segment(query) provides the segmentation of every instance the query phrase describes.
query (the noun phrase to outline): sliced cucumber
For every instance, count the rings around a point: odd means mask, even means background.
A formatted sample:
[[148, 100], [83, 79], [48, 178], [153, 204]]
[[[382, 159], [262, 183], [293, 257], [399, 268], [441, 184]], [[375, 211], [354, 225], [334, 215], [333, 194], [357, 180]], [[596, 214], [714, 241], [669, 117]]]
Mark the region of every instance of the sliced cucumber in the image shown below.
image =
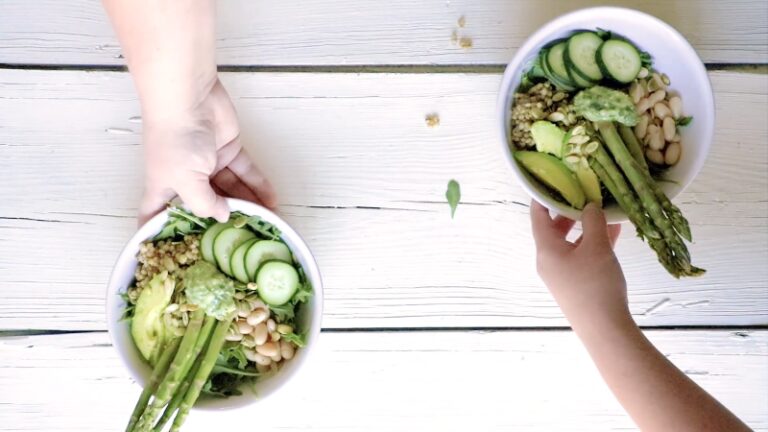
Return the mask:
[[589, 88], [597, 85], [591, 81], [585, 79], [580, 75], [570, 68], [568, 68], [568, 72], [572, 82], [581, 88]]
[[616, 39], [611, 39], [603, 43], [600, 47], [597, 53], [597, 63], [604, 74], [617, 82], [624, 84], [629, 84], [637, 77], [642, 67], [642, 61], [638, 49], [632, 44], [624, 40]]
[[561, 81], [558, 76], [553, 73], [549, 67], [546, 59], [548, 55], [549, 49], [543, 49], [540, 53], [540, 63], [544, 74], [548, 81], [555, 85], [559, 89], [567, 91], [573, 91], [577, 89], [568, 83]]
[[245, 256], [245, 265], [247, 274], [251, 280], [256, 280], [257, 272], [262, 264], [268, 261], [275, 260], [281, 261], [289, 263], [292, 262], [292, 256], [290, 251], [284, 243], [278, 241], [268, 240], [263, 240], [255, 243], [250, 247]]
[[258, 239], [250, 239], [238, 246], [232, 254], [230, 261], [230, 268], [234, 277], [241, 282], [248, 283], [250, 278], [246, 270], [245, 261], [245, 257], [247, 252], [252, 245], [258, 241]]
[[565, 63], [563, 54], [566, 47], [566, 42], [562, 41], [552, 46], [547, 53], [546, 61], [549, 69], [561, 82], [573, 88], [576, 88], [576, 83], [572, 82], [568, 74]]
[[596, 55], [598, 50], [604, 41], [594, 32], [580, 32], [570, 37], [567, 41], [564, 58], [567, 67], [573, 74], [578, 75], [586, 81], [590, 81], [595, 84], [602, 79], [603, 75], [596, 61]]
[[259, 296], [268, 304], [274, 306], [279, 306], [287, 303], [298, 289], [300, 283], [298, 273], [292, 264], [280, 261], [269, 261], [262, 265], [258, 272], [256, 279]]
[[236, 248], [245, 242], [256, 237], [254, 233], [247, 229], [241, 228], [228, 227], [220, 232], [214, 241], [213, 252], [216, 262], [222, 272], [232, 277], [231, 265], [231, 257]]
[[217, 264], [214, 255], [214, 240], [223, 230], [232, 226], [230, 223], [217, 223], [207, 229], [203, 235], [200, 242], [200, 248], [203, 259], [212, 264]]

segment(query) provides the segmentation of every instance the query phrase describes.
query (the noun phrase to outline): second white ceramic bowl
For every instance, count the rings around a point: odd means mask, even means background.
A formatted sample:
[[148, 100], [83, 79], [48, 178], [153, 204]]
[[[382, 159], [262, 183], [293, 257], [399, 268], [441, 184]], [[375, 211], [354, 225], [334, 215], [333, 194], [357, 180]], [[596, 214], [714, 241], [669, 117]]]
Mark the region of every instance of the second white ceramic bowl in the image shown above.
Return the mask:
[[[630, 39], [641, 49], [651, 54], [657, 70], [668, 75], [671, 81], [670, 91], [675, 92], [682, 98], [684, 115], [693, 117], [693, 122], [681, 130], [683, 152], [679, 162], [665, 173], [665, 178], [671, 181], [661, 183], [662, 189], [671, 199], [678, 195], [691, 183], [703, 166], [712, 144], [715, 118], [714, 98], [706, 69], [695, 51], [683, 36], [669, 25], [652, 16], [635, 10], [612, 7], [599, 7], [579, 10], [562, 16], [544, 25], [524, 43], [506, 69], [504, 74], [497, 105], [499, 131], [505, 154], [519, 183], [531, 197], [556, 213], [576, 220], [580, 219], [581, 212], [557, 201], [539, 184], [531, 182], [513, 156], [509, 146], [510, 122], [510, 110], [516, 90], [524, 73], [538, 54], [541, 47], [555, 39], [565, 37], [577, 30], [594, 30], [598, 28], [612, 31]], [[616, 204], [605, 208], [608, 223], [625, 222], [628, 218]]]
[[[309, 358], [318, 339], [321, 327], [323, 292], [321, 277], [316, 263], [308, 247], [299, 235], [284, 221], [278, 215], [259, 205], [238, 199], [227, 199], [230, 209], [250, 215], [255, 215], [274, 225], [281, 231], [283, 239], [305, 272], [307, 278], [312, 285], [314, 294], [310, 301], [302, 306], [296, 320], [307, 333], [307, 345], [297, 351], [295, 357], [286, 363], [276, 375], [258, 381], [255, 387], [255, 394], [247, 389], [243, 389], [243, 395], [226, 398], [201, 397], [194, 409], [217, 409], [238, 408], [258, 401], [274, 393], [294, 378], [301, 367]], [[126, 305], [120, 296], [133, 283], [140, 243], [156, 235], [167, 220], [167, 211], [163, 211], [142, 226], [130, 240], [121, 253], [112, 272], [107, 289], [107, 323], [112, 342], [120, 357], [134, 379], [141, 385], [145, 385], [151, 374], [151, 369], [139, 352], [132, 340], [128, 323], [120, 320]]]

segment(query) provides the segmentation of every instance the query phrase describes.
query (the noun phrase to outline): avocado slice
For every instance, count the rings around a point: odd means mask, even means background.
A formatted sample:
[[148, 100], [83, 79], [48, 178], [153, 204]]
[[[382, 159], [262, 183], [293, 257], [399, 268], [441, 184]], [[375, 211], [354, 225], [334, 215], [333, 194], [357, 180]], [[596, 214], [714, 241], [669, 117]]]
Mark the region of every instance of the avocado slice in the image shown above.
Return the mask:
[[575, 208], [580, 209], [584, 207], [586, 199], [584, 192], [579, 182], [576, 177], [566, 166], [560, 159], [548, 154], [532, 151], [518, 151], [514, 153], [515, 158], [520, 162], [525, 169], [540, 181], [558, 192], [569, 204]]
[[[141, 292], [137, 300], [134, 315], [131, 321], [131, 335], [135, 344], [145, 359], [153, 366], [158, 360], [167, 336], [167, 331], [161, 315], [169, 304], [175, 287], [175, 281], [164, 274], [158, 274], [151, 279], [149, 283]], [[169, 279], [171, 283], [166, 283]]]
[[586, 201], [594, 203], [600, 207], [602, 207], [602, 194], [599, 180], [595, 172], [590, 168], [580, 166], [575, 170], [576, 176], [586, 196]]
[[553, 123], [541, 120], [534, 122], [531, 126], [530, 131], [538, 151], [551, 154], [561, 159], [563, 152], [563, 143], [566, 133]]

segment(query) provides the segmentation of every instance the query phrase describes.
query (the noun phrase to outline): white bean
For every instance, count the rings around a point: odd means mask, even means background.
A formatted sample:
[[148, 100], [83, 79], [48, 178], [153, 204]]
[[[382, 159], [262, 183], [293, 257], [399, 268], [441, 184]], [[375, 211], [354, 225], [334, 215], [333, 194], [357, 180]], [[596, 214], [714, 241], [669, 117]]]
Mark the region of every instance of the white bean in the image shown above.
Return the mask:
[[279, 349], [277, 344], [273, 342], [268, 342], [264, 344], [257, 346], [256, 349], [257, 353], [265, 356], [270, 357], [276, 355]]
[[289, 360], [293, 357], [295, 353], [295, 349], [292, 343], [284, 340], [280, 342], [280, 346], [281, 354], [284, 359]]
[[673, 117], [676, 119], [680, 118], [682, 114], [682, 101], [679, 96], [675, 96], [670, 98], [668, 102]]
[[665, 140], [669, 142], [672, 141], [676, 133], [676, 127], [675, 120], [671, 117], [665, 117], [663, 123], [663, 128], [664, 136]]
[[254, 329], [252, 334], [257, 345], [263, 345], [267, 341], [269, 333], [267, 327], [265, 323], [259, 323]]
[[661, 150], [665, 147], [665, 142], [662, 129], [657, 128], [651, 138], [649, 142], [649, 147], [654, 150]]
[[247, 318], [247, 323], [252, 326], [255, 326], [265, 321], [269, 317], [269, 312], [264, 309], [256, 309], [249, 314]]
[[265, 356], [254, 351], [249, 349], [245, 349], [247, 350], [243, 350], [247, 359], [256, 363], [262, 366], [268, 366], [273, 362], [269, 356]]
[[647, 149], [645, 153], [647, 159], [655, 164], [659, 165], [663, 165], [665, 160], [664, 156], [660, 151], [651, 149]]
[[278, 349], [276, 354], [275, 355], [270, 357], [272, 361], [276, 363], [281, 361], [282, 360], [282, 356], [280, 350]]
[[281, 335], [279, 332], [275, 331], [270, 333], [270, 340], [274, 342], [276, 342], [280, 340], [281, 339]]
[[272, 319], [268, 319], [270, 320], [267, 320], [267, 327], [269, 331], [270, 332], [271, 332], [275, 331], [277, 326], [276, 322]]
[[637, 104], [644, 96], [644, 90], [637, 81], [634, 81], [630, 87], [629, 94], [632, 97], [633, 103]]
[[666, 96], [666, 91], [664, 90], [660, 90], [653, 92], [648, 98], [652, 106], [664, 100]]
[[636, 106], [636, 111], [639, 115], [645, 113], [652, 106], [648, 98], [643, 98]]
[[250, 334], [253, 330], [254, 328], [245, 321], [237, 321], [238, 331], [242, 334]]
[[243, 339], [243, 335], [241, 333], [237, 332], [230, 332], [226, 335], [225, 340], [235, 342], [240, 341]]
[[663, 102], [659, 102], [654, 105], [653, 110], [656, 118], [663, 119], [666, 117], [671, 116], [671, 112], [668, 106]]
[[664, 160], [667, 165], [675, 165], [678, 161], [680, 157], [681, 151], [681, 145], [678, 143], [671, 143], [667, 148], [664, 156]]
[[642, 140], [646, 135], [649, 122], [649, 116], [644, 114], [639, 119], [638, 124], [634, 127], [634, 132], [637, 137]]

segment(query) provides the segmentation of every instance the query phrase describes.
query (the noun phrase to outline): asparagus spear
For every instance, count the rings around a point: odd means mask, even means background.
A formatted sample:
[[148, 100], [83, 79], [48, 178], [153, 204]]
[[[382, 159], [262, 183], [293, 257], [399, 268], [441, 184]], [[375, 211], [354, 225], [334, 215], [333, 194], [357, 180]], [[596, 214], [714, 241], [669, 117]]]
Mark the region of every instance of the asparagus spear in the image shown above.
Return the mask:
[[[641, 224], [646, 217], [644, 213], [639, 213], [634, 208], [637, 204], [633, 197], [631, 201], [627, 202], [626, 197], [628, 194], [622, 193], [620, 188], [614, 181], [603, 166], [594, 158], [591, 159], [590, 165], [611, 194], [613, 195], [619, 205], [627, 214], [633, 224], [637, 227], [638, 234], [641, 238], [645, 235], [640, 228]], [[648, 238], [648, 243], [656, 253], [659, 261], [665, 268], [668, 272], [679, 279], [679, 271], [676, 267], [665, 240]], [[623, 182], [624, 189], [629, 187]]]
[[161, 380], [165, 375], [179, 347], [182, 338], [175, 337], [165, 349], [153, 371], [149, 381], [144, 388], [131, 416], [126, 432], [132, 431], [150, 399], [153, 393], [157, 388]]
[[200, 367], [202, 358], [198, 357], [188, 375], [184, 379], [184, 380], [165, 409], [162, 415], [155, 425], [153, 431], [154, 432], [161, 432], [166, 424], [171, 419], [181, 403], [193, 379]]
[[149, 432], [164, 406], [168, 404], [180, 384], [186, 376], [206, 342], [216, 320], [208, 316], [200, 309], [193, 313], [177, 354], [172, 362], [168, 372], [159, 386], [152, 402], [141, 416], [136, 430]]
[[638, 163], [634, 160], [621, 139], [613, 123], [607, 122], [598, 122], [598, 128], [603, 139], [619, 165], [638, 195], [643, 206], [651, 217], [654, 224], [660, 228], [663, 237], [672, 251], [676, 264], [686, 273], [691, 270], [690, 255], [685, 245], [678, 235], [669, 219], [664, 214], [662, 207], [647, 181]]
[[226, 336], [232, 319], [227, 319], [219, 321], [212, 335], [204, 356], [200, 362], [200, 366], [191, 383], [182, 401], [171, 428], [171, 432], [178, 432], [185, 420], [191, 408], [196, 401], [216, 362], [219, 353], [224, 345]]
[[[620, 171], [603, 146], [601, 144], [593, 154], [594, 158], [601, 166], [605, 176], [615, 186], [614, 190], [608, 189], [616, 198], [620, 205], [625, 211], [632, 222], [644, 236], [650, 239], [660, 239], [661, 235], [650, 219], [646, 215]], [[624, 202], [627, 207], [621, 206], [621, 202]], [[620, 201], [617, 195], [622, 196]], [[610, 186], [604, 181], [603, 182], [608, 187]]]
[[689, 223], [677, 206], [674, 205], [664, 193], [656, 182], [652, 178], [640, 144], [631, 128], [625, 125], [619, 125], [619, 132], [624, 142], [632, 155], [641, 167], [646, 179], [660, 203], [664, 211], [671, 220], [674, 227], [681, 236], [688, 241], [692, 241], [692, 237]]

